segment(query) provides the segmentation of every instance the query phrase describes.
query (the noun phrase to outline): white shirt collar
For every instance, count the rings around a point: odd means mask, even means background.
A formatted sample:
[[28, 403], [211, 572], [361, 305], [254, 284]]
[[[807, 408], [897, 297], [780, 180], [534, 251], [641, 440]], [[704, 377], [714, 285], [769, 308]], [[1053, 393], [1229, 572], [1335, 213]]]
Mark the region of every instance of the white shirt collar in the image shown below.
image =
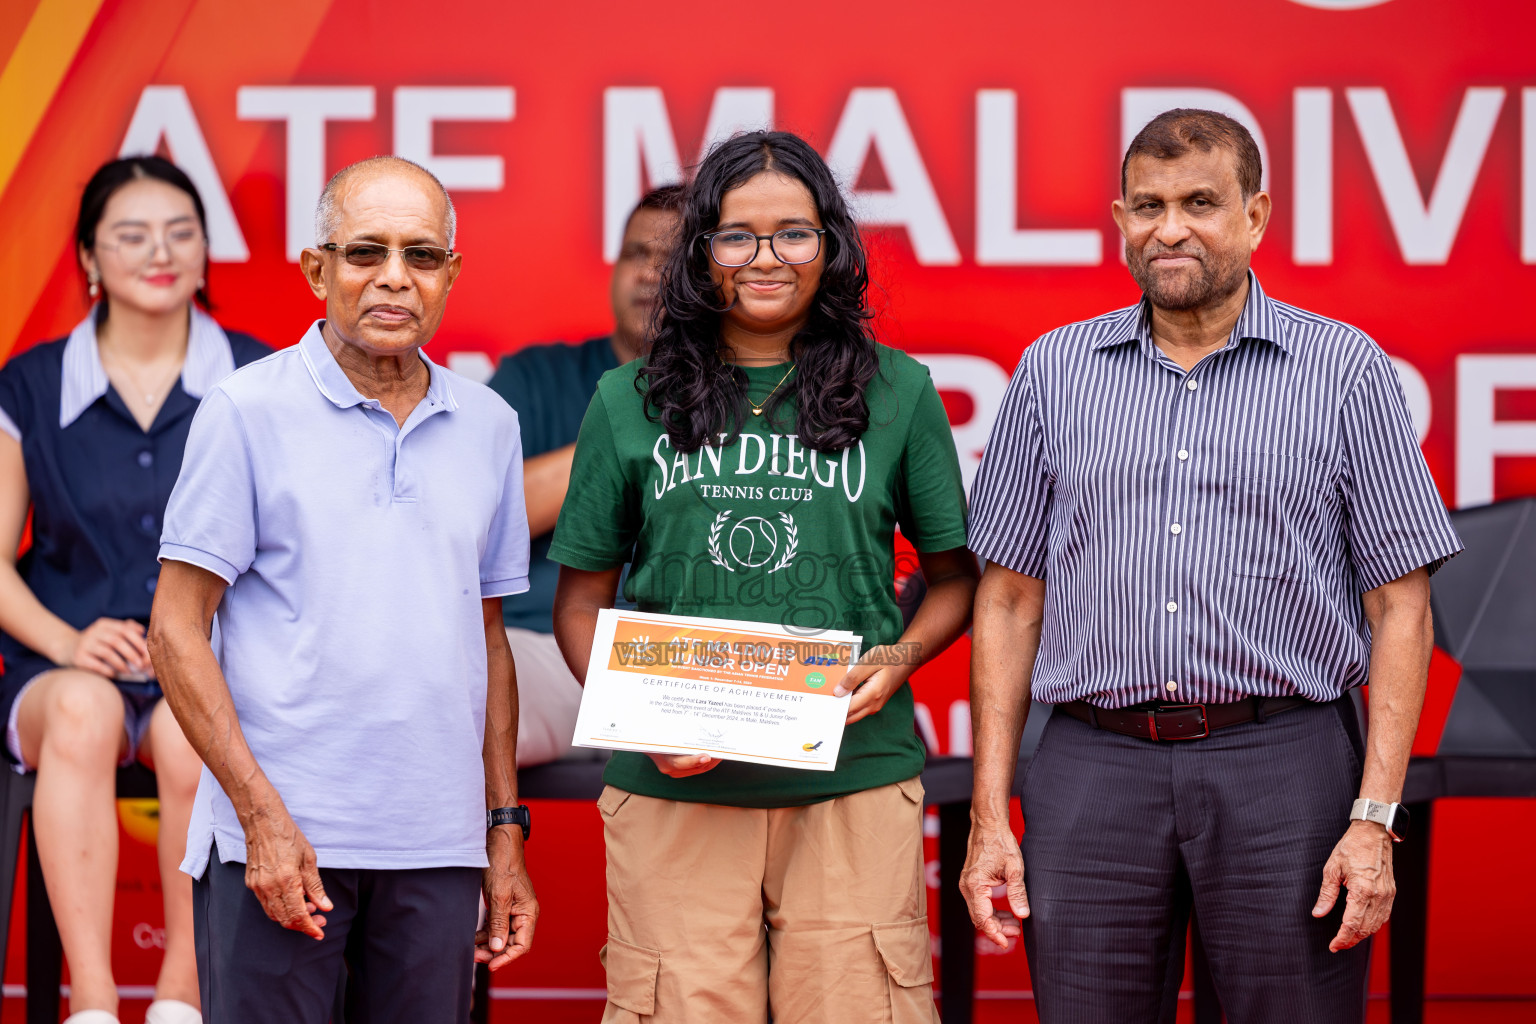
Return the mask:
[[[64, 349], [60, 401], [60, 428], [68, 427], [94, 402], [107, 393], [109, 381], [100, 359], [96, 328], [96, 306], [70, 334]], [[189, 305], [190, 325], [186, 355], [180, 379], [182, 390], [192, 397], [198, 399], [236, 368], [228, 336], [212, 317], [194, 305]]]

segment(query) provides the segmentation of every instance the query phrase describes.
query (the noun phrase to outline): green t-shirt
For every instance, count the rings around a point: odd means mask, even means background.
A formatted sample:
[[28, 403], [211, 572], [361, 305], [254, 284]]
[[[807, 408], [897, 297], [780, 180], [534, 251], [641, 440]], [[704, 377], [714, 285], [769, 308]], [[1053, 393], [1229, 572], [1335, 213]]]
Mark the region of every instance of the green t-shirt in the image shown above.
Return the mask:
[[[798, 444], [788, 402], [777, 417], [748, 415], [740, 437], [729, 445], [684, 455], [675, 451], [661, 426], [647, 418], [635, 381], [638, 362], [603, 375], [580, 429], [571, 478], [548, 557], [576, 569], [602, 571], [633, 557], [624, 592], [643, 611], [849, 630], [862, 635], [865, 649], [898, 641], [903, 628], [894, 588], [894, 530], [924, 553], [965, 546], [965, 496], [948, 418], [925, 366], [898, 350], [879, 346], [880, 369], [866, 390], [871, 425], [855, 447], [830, 457]], [[654, 797], [752, 807], [795, 806], [913, 778], [923, 769], [924, 749], [914, 731], [912, 690], [904, 685], [879, 712], [847, 728], [834, 773], [726, 761], [700, 776], [669, 779], [643, 754], [619, 751], [611, 760], [604, 779], [620, 789]], [[752, 401], [762, 401], [789, 367], [745, 367]]]

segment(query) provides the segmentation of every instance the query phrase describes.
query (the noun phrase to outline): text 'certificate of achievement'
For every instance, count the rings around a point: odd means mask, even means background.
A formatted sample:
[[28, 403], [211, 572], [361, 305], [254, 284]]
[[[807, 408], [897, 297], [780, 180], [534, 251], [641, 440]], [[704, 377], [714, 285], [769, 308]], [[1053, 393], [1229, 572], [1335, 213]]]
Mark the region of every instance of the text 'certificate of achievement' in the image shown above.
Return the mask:
[[846, 631], [827, 631], [805, 638], [773, 624], [675, 616], [608, 609], [600, 611], [573, 742], [578, 746], [676, 754], [705, 754], [725, 759], [822, 771], [835, 769], [850, 696], [835, 697], [832, 692], [858, 657], [862, 638]]

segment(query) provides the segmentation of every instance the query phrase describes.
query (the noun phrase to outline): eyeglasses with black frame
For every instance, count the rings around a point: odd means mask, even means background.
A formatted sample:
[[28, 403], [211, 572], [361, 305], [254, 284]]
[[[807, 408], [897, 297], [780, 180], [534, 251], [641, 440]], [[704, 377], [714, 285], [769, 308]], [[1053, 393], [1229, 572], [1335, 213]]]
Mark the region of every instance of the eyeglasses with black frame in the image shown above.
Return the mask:
[[428, 245], [412, 245], [397, 249], [388, 247], [380, 243], [365, 241], [355, 241], [346, 243], [324, 243], [318, 247], [324, 250], [341, 254], [349, 265], [367, 268], [382, 266], [388, 260], [391, 253], [400, 252], [408, 268], [425, 271], [436, 271], [441, 269], [454, 254], [454, 250]]
[[828, 229], [804, 227], [788, 227], [767, 235], [757, 235], [749, 231], [733, 229], [708, 232], [701, 236], [713, 261], [722, 267], [735, 268], [749, 265], [756, 259], [763, 241], [768, 241], [773, 255], [781, 264], [796, 265], [812, 262], [819, 255], [823, 237]]

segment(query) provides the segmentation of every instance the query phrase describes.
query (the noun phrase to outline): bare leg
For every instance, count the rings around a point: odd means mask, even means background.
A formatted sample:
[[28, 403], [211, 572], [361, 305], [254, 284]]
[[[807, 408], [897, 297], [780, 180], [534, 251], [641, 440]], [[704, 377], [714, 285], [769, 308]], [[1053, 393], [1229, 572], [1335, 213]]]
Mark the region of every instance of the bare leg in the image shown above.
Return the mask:
[[140, 757], [153, 767], [158, 778], [159, 804], [158, 858], [165, 906], [166, 942], [162, 966], [155, 988], [155, 998], [178, 1000], [197, 1007], [200, 1000], [195, 958], [191, 879], [178, 869], [185, 854], [189, 820], [202, 766], [201, 760], [186, 740], [168, 705], [162, 699], [154, 708]]
[[118, 853], [115, 768], [127, 749], [123, 701], [114, 683], [82, 670], [62, 669], [43, 674], [24, 697], [17, 716], [23, 759], [38, 767], [32, 821], [48, 893], [71, 975], [70, 1012], [94, 1008], [117, 1013], [118, 998], [111, 967], [110, 945]]

